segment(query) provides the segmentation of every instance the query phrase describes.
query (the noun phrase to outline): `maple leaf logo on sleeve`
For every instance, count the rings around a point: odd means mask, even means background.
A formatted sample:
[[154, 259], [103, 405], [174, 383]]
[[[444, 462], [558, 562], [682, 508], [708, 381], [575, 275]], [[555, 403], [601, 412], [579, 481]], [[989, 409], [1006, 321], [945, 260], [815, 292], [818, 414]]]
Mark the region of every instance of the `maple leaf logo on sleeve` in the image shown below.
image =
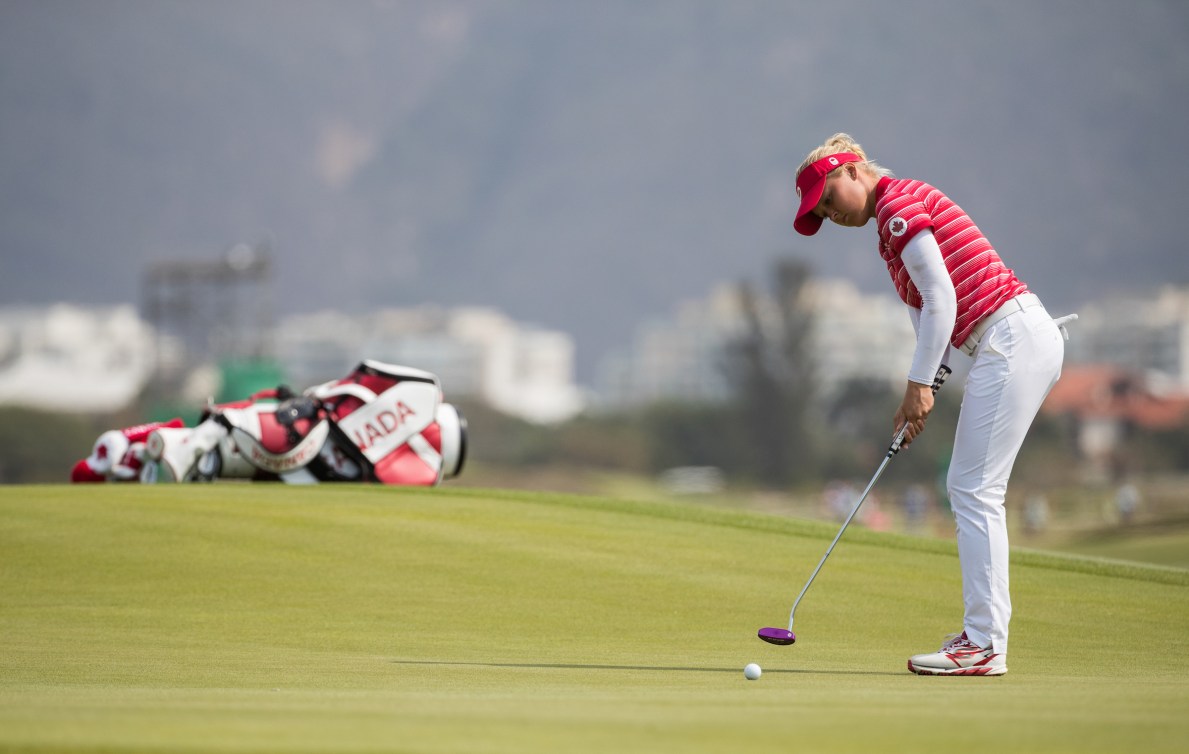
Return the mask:
[[900, 237], [907, 231], [908, 223], [903, 219], [899, 217], [895, 217], [888, 223], [889, 233], [895, 237]]

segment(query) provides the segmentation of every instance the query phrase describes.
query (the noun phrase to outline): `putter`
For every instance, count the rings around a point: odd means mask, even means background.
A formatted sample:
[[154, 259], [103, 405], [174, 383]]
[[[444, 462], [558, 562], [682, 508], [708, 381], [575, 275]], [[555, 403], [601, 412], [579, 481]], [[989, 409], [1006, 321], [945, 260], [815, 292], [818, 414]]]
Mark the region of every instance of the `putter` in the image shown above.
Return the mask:
[[[797, 607], [843, 534], [883, 472], [890, 460], [899, 450], [908, 426], [906, 422], [895, 435], [882, 462], [831, 543], [822, 558], [797, 597], [791, 610], [787, 629], [768, 627], [759, 629], [758, 638], [770, 644], [785, 646], [793, 644], [796, 640], [793, 628]], [[932, 384], [932, 393], [936, 393], [952, 371], [943, 363], [939, 368]]]

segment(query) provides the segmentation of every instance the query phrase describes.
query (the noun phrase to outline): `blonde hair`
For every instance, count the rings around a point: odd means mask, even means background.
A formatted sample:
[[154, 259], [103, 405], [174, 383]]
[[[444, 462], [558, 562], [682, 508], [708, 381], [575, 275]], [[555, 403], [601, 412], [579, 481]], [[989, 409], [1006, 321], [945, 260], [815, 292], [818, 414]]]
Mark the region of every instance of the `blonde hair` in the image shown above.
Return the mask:
[[848, 134], [839, 132], [828, 138], [825, 143], [811, 151], [797, 170], [797, 177], [808, 166], [829, 155], [848, 152], [858, 155], [864, 161], [858, 165], [863, 169], [878, 177], [891, 176], [891, 171], [870, 160], [861, 146]]

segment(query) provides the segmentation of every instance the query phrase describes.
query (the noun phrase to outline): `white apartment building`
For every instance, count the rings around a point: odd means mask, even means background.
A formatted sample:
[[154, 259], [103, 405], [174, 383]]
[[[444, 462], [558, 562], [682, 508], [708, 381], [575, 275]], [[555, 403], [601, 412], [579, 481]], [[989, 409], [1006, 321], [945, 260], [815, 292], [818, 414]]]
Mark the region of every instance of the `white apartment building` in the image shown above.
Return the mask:
[[147, 383], [153, 372], [155, 343], [151, 328], [139, 318], [134, 307], [128, 305], [96, 309], [60, 304], [45, 308], [0, 309], [0, 404], [25, 406], [50, 411], [108, 412], [120, 409], [133, 402]]

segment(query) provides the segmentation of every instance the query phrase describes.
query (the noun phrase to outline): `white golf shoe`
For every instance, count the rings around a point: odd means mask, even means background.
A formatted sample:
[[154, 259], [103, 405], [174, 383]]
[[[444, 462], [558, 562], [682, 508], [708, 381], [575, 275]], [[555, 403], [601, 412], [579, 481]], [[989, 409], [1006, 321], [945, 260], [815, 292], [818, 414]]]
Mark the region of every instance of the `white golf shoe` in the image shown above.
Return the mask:
[[964, 632], [949, 636], [938, 652], [916, 655], [909, 658], [907, 666], [911, 672], [922, 675], [968, 675], [972, 676], [1001, 675], [1007, 673], [1006, 656], [994, 653], [993, 649], [980, 647], [968, 639]]

